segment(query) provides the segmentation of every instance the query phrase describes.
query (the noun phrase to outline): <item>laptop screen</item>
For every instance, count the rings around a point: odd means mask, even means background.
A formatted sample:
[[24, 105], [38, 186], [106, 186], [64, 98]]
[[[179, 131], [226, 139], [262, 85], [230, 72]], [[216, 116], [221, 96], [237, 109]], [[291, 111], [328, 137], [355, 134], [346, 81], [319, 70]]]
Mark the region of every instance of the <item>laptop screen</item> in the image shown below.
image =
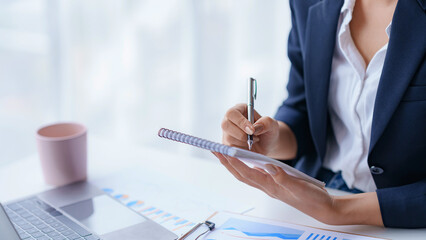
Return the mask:
[[2, 205], [0, 203], [0, 239], [16, 240], [20, 240], [20, 238], [12, 224], [9, 219]]

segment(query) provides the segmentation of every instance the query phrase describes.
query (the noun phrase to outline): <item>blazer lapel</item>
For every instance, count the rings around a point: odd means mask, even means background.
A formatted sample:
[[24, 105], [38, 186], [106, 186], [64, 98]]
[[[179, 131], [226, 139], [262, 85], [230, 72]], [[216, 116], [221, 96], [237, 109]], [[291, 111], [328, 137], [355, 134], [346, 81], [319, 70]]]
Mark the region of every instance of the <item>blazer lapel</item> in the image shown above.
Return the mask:
[[426, 11], [426, 0], [417, 0], [420, 5], [423, 9], [424, 10]]
[[324, 157], [326, 146], [327, 123], [328, 109], [328, 98], [329, 84], [332, 61], [335, 46], [337, 23], [344, 0], [323, 0], [310, 8], [307, 22], [306, 37], [306, 47], [304, 73], [305, 77], [306, 98], [310, 123], [311, 132], [317, 152], [320, 154], [321, 159]]
[[406, 90], [418, 67], [424, 58], [426, 42], [425, 32], [426, 26], [424, 4], [424, 0], [413, 1], [409, 0], [398, 1], [392, 22], [391, 33], [389, 43], [376, 98], [373, 117], [370, 149], [370, 153], [384, 131], [388, 123], [399, 104]]

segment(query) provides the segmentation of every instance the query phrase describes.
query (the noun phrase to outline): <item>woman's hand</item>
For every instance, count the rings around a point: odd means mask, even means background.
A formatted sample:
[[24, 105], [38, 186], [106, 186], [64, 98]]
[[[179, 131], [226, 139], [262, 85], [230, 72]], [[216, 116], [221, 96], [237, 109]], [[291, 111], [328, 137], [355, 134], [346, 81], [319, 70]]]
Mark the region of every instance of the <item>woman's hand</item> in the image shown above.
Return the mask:
[[247, 137], [248, 134], [253, 135], [253, 146], [252, 151], [275, 158], [282, 159], [288, 159], [296, 157], [297, 144], [294, 135], [288, 126], [282, 122], [278, 121], [266, 116], [262, 117], [255, 110], [254, 115], [255, 124], [251, 124], [247, 118], [247, 105], [243, 104], [238, 104], [227, 111], [222, 122], [223, 137], [222, 142], [227, 145], [234, 146], [248, 150]]
[[338, 225], [361, 224], [374, 225], [383, 226], [378, 200], [375, 192], [351, 195], [343, 196], [335, 196], [329, 195], [325, 188], [321, 188], [315, 185], [287, 174], [281, 168], [271, 165], [275, 172], [268, 173], [261, 169], [249, 167], [239, 160], [219, 153], [214, 153], [225, 167], [239, 180], [251, 186], [259, 189], [272, 197], [282, 201], [292, 206], [310, 216], [326, 224]]

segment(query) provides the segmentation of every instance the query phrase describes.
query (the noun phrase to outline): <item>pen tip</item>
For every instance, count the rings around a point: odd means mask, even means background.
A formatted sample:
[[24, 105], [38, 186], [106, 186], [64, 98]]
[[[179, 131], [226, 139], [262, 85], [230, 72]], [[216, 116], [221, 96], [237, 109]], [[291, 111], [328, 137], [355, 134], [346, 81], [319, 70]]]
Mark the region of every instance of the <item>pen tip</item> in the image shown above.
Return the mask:
[[253, 144], [250, 140], [248, 143], [248, 149], [251, 150], [252, 148], [252, 144]]

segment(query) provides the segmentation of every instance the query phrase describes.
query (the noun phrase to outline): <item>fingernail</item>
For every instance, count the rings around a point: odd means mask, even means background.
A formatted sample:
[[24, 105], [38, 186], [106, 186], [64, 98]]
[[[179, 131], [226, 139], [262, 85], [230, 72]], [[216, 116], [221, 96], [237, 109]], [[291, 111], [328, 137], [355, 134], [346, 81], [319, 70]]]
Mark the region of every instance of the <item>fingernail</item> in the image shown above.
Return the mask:
[[254, 126], [255, 130], [254, 134], [256, 134], [262, 131], [263, 129], [263, 125], [259, 124], [260, 125], [256, 125]]
[[248, 126], [246, 126], [245, 129], [246, 133], [251, 134], [249, 135], [253, 134], [253, 130]]

